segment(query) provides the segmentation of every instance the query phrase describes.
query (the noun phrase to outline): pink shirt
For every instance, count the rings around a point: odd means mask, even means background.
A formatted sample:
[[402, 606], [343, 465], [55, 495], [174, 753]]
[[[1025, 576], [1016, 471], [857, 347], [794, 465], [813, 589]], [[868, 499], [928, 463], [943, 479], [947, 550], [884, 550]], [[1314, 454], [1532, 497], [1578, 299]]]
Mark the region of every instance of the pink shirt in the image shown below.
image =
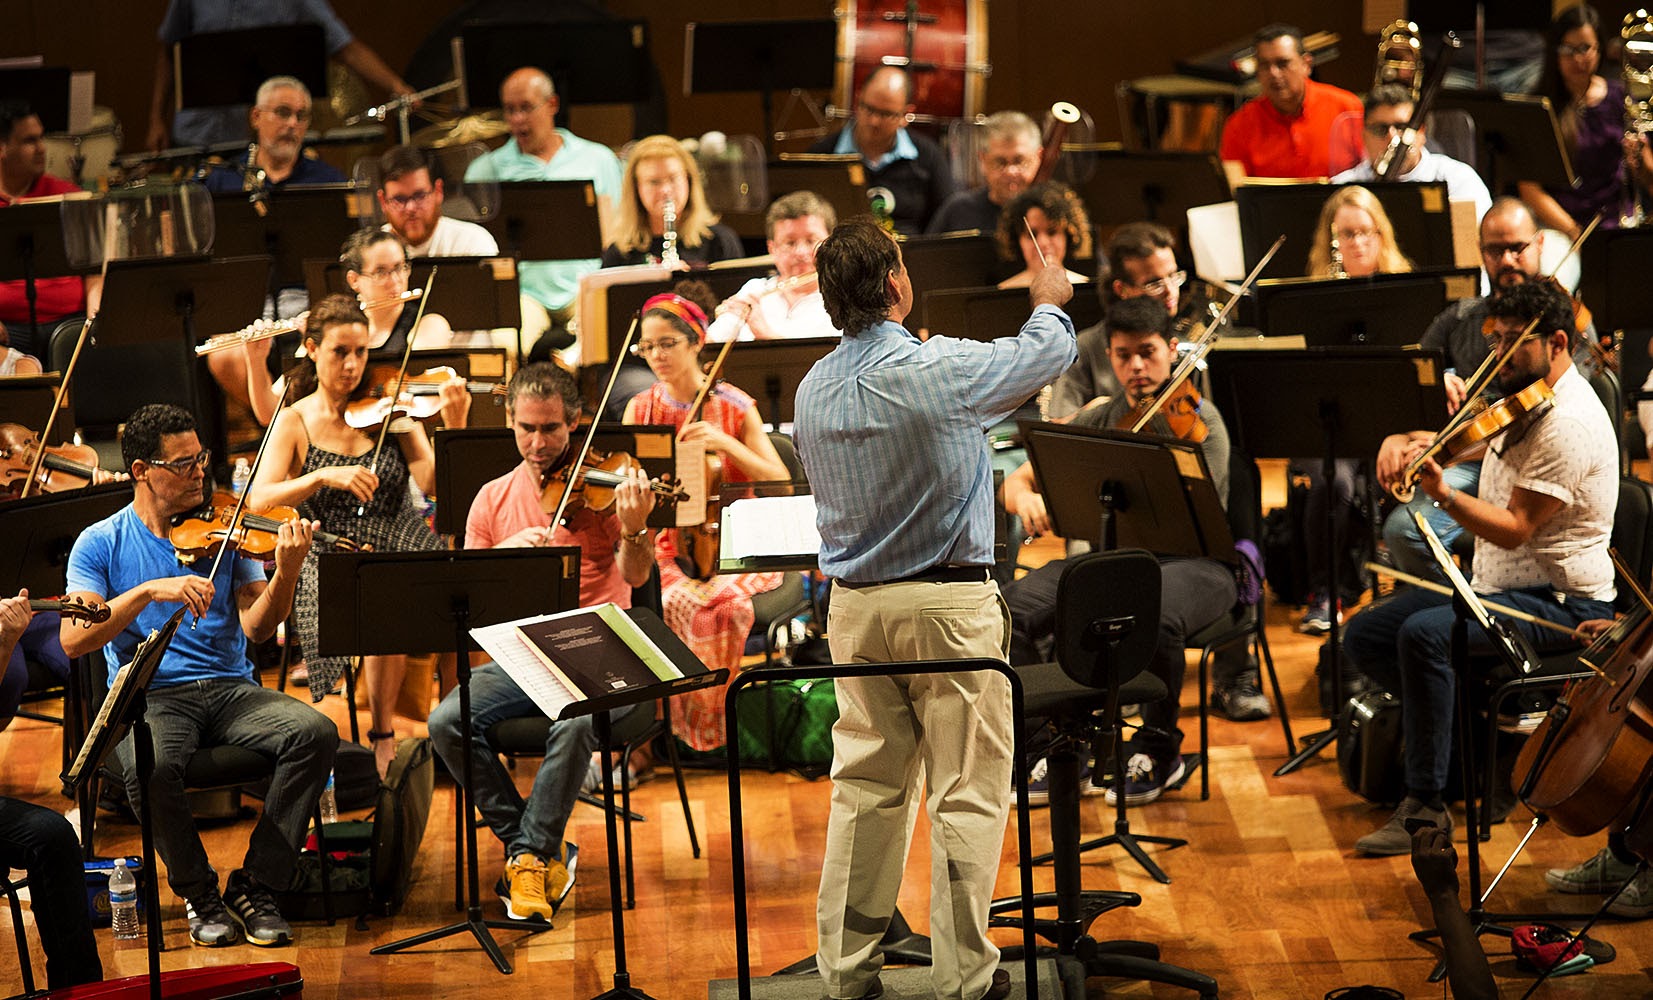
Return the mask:
[[[541, 509], [539, 479], [525, 462], [507, 474], [483, 485], [473, 501], [467, 517], [465, 543], [467, 549], [493, 548], [522, 529], [547, 526], [552, 518]], [[614, 553], [622, 530], [614, 513], [600, 514], [582, 508], [566, 516], [568, 527], [558, 527], [553, 533], [550, 545], [577, 545], [581, 551], [580, 599], [583, 607], [612, 602], [623, 608], [630, 608], [631, 590], [620, 570]]]

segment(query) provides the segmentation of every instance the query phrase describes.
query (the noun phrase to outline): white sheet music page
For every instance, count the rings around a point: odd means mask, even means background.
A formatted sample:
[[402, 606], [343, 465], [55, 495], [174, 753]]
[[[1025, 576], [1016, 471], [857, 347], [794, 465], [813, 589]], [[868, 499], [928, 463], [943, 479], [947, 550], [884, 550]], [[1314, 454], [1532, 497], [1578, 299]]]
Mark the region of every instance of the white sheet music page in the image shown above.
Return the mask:
[[555, 615], [543, 615], [474, 629], [469, 633], [476, 642], [550, 719], [556, 720], [564, 708], [577, 699], [547, 668], [528, 646], [517, 630], [519, 625], [550, 620]]
[[675, 461], [678, 482], [688, 493], [688, 500], [678, 503], [676, 513], [676, 524], [680, 527], [703, 524], [707, 518], [708, 487], [706, 474], [705, 445], [704, 441], [687, 441], [677, 439], [675, 451]]
[[771, 556], [817, 555], [821, 547], [816, 521], [816, 503], [812, 494], [795, 496], [759, 497], [737, 499], [723, 508], [720, 557], [735, 559]]

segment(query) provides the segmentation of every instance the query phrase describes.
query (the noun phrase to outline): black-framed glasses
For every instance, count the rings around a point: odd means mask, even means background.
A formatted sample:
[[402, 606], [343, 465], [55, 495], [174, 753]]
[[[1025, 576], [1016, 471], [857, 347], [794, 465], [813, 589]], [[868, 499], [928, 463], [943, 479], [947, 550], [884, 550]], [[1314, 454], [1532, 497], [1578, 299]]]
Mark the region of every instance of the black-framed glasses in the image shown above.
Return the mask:
[[193, 456], [169, 461], [152, 460], [146, 460], [147, 464], [157, 468], [164, 469], [176, 475], [187, 475], [193, 470], [198, 468], [205, 470], [210, 463], [211, 459], [210, 449], [205, 449]]
[[1503, 243], [1483, 244], [1480, 251], [1485, 255], [1494, 259], [1502, 258], [1506, 253], [1519, 257], [1531, 246], [1533, 241], [1524, 241], [1516, 243]]
[[406, 195], [391, 196], [386, 198], [386, 202], [394, 206], [400, 210], [405, 211], [417, 205], [422, 205], [434, 195], [434, 188], [427, 189]]

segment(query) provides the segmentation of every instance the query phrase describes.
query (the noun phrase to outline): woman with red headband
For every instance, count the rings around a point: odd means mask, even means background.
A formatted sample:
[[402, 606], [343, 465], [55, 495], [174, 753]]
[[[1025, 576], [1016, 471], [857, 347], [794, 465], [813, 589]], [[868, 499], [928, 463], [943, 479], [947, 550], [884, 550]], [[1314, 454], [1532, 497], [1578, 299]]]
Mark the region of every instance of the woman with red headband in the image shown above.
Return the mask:
[[[725, 481], [787, 480], [790, 474], [764, 429], [752, 396], [722, 381], [707, 394], [700, 419], [690, 422], [690, 411], [705, 381], [699, 357], [716, 300], [710, 288], [701, 282], [680, 282], [673, 293], [654, 296], [644, 304], [638, 342], [633, 350], [647, 362], [658, 381], [628, 402], [623, 420], [630, 424], [663, 424], [677, 427], [679, 443], [703, 443], [707, 453], [721, 455]], [[657, 534], [656, 557], [661, 573], [664, 620], [710, 669], [737, 671], [754, 618], [751, 596], [778, 587], [783, 577], [778, 573], [719, 575], [696, 580], [677, 563], [681, 549], [676, 532], [666, 531]], [[712, 687], [680, 697], [676, 734], [696, 750], [709, 750], [725, 745], [724, 689]]]

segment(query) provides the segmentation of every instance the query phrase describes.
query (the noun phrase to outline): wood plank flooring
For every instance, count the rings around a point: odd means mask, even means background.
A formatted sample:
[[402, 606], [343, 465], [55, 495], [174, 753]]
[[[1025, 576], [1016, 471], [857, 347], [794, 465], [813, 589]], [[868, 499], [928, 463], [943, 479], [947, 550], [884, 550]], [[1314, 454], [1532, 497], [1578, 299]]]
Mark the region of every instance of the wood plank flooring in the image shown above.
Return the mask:
[[[1139, 892], [1143, 905], [1104, 916], [1092, 928], [1097, 937], [1158, 941], [1167, 960], [1210, 973], [1231, 998], [1317, 998], [1340, 986], [1368, 983], [1390, 986], [1413, 998], [1444, 995], [1444, 988], [1425, 983], [1436, 953], [1406, 939], [1429, 915], [1406, 858], [1376, 859], [1355, 856], [1353, 840], [1386, 819], [1386, 812], [1356, 799], [1340, 785], [1331, 753], [1286, 778], [1272, 777], [1286, 753], [1277, 721], [1237, 724], [1212, 718], [1212, 799], [1198, 801], [1198, 780], [1131, 814], [1133, 831], [1186, 836], [1191, 845], [1155, 856], [1175, 881], [1159, 886], [1118, 850], [1096, 851], [1085, 858], [1085, 887]], [[300, 965], [311, 997], [594, 997], [613, 986], [614, 962], [602, 815], [590, 806], [576, 806], [569, 835], [583, 847], [577, 887], [553, 930], [533, 935], [497, 932], [517, 973], [500, 976], [468, 936], [457, 936], [415, 952], [375, 958], [368, 948], [453, 922], [452, 784], [440, 778], [411, 897], [403, 913], [358, 932], [351, 923], [298, 925], [294, 948], [201, 950], [188, 946], [182, 904], [164, 891], [168, 967], [280, 960]], [[634, 826], [638, 906], [624, 918], [632, 984], [659, 999], [706, 997], [707, 981], [735, 975], [727, 787], [721, 771], [688, 775], [692, 812], [705, 850], [693, 859], [672, 783], [658, 778], [640, 788], [636, 803], [649, 819]], [[811, 953], [814, 943], [814, 902], [828, 806], [828, 782], [754, 771], [743, 776], [754, 969], [765, 974]], [[1540, 997], [1631, 998], [1653, 996], [1653, 923], [1607, 921], [1594, 934], [1619, 949], [1617, 962], [1543, 987]], [[0, 735], [0, 793], [68, 809], [57, 793], [58, 729], [24, 719]], [[1559, 897], [1545, 891], [1543, 871], [1588, 857], [1603, 841], [1572, 840], [1547, 827], [1536, 836], [1493, 899], [1497, 910], [1570, 909], [1595, 897]], [[1297, 733], [1322, 729], [1311, 688], [1317, 640], [1297, 635], [1292, 609], [1270, 608], [1268, 629]], [[921, 817], [900, 898], [902, 910], [920, 931], [928, 924], [928, 831]], [[244, 821], [205, 829], [203, 839], [222, 874], [238, 864], [251, 823]], [[1520, 807], [1483, 851], [1489, 877], [1512, 851], [1531, 817]], [[1507, 996], [1518, 996], [1532, 980], [1516, 969], [1503, 938], [1483, 939]], [[104, 818], [99, 825], [99, 852], [138, 853], [137, 827]], [[113, 944], [105, 931], [99, 939], [109, 976], [143, 972], [143, 951]], [[482, 877], [487, 915], [503, 915], [487, 890], [502, 865], [498, 843], [482, 830]], [[1090, 996], [1176, 997], [1186, 992], [1093, 979]], [[1086, 835], [1108, 833], [1113, 819], [1101, 796], [1082, 801]], [[1187, 750], [1197, 745], [1196, 678], [1192, 669], [1183, 698]], [[0, 950], [0, 993], [21, 988], [8, 930]], [[1009, 895], [1017, 886], [1014, 827], [1006, 837], [998, 890]], [[1049, 844], [1045, 809], [1032, 814], [1036, 850]], [[37, 975], [44, 976], [37, 938], [30, 928]], [[331, 717], [344, 719], [336, 697], [322, 705]], [[1050, 887], [1050, 869], [1038, 869], [1036, 885]], [[517, 772], [524, 789], [532, 772]]]

